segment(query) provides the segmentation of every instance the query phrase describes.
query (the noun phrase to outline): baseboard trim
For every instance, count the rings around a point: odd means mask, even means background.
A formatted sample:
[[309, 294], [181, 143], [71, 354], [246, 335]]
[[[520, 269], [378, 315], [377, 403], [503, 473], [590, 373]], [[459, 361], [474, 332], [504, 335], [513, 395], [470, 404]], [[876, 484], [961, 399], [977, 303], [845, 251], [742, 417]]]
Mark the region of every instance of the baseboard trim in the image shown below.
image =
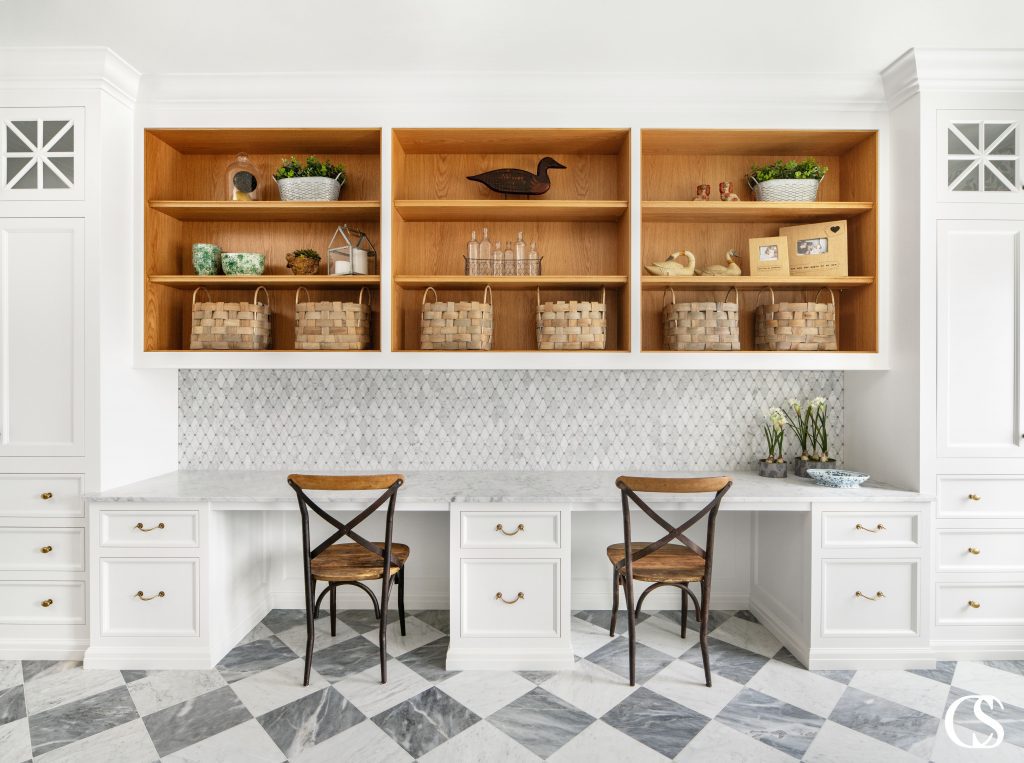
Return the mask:
[[968, 660], [1024, 660], [1024, 644], [1019, 640], [993, 641], [981, 641], [975, 640], [969, 641], [933, 640], [931, 644], [931, 650], [937, 660], [949, 661]]
[[184, 670], [207, 670], [213, 668], [217, 663], [206, 646], [182, 647], [148, 645], [144, 646], [92, 646], [86, 652], [84, 658], [84, 669], [153, 670], [173, 669]]
[[36, 639], [22, 641], [13, 639], [0, 641], [0, 660], [63, 660], [82, 661], [89, 646], [89, 639], [75, 640], [55, 640], [51, 641]]
[[496, 652], [492, 648], [451, 647], [447, 650], [446, 669], [450, 671], [474, 670], [525, 671], [558, 671], [572, 669], [576, 661], [570, 646], [556, 648], [548, 648], [516, 649], [514, 653], [503, 651]]
[[900, 670], [915, 669], [931, 669], [935, 667], [935, 655], [933, 650], [925, 645], [921, 647], [889, 647], [867, 648], [859, 647], [811, 648], [807, 667], [811, 670], [845, 670], [878, 669]]

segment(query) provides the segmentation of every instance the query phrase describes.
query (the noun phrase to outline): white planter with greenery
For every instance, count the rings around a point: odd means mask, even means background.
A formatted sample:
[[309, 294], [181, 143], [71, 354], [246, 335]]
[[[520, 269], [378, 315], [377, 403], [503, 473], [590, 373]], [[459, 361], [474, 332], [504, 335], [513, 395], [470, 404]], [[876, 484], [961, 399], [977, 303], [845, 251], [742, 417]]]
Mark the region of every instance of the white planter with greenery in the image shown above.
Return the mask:
[[795, 160], [785, 161], [778, 161], [772, 164], [761, 166], [753, 166], [748, 177], [748, 184], [752, 190], [756, 201], [777, 202], [812, 202], [817, 200], [819, 185], [829, 168], [819, 165], [813, 158], [808, 158], [801, 162]]
[[306, 158], [306, 165], [302, 165], [293, 157], [284, 161], [275, 173], [274, 178], [278, 185], [281, 201], [337, 201], [346, 178], [345, 170], [342, 165], [335, 165], [328, 161], [322, 161], [313, 156]]

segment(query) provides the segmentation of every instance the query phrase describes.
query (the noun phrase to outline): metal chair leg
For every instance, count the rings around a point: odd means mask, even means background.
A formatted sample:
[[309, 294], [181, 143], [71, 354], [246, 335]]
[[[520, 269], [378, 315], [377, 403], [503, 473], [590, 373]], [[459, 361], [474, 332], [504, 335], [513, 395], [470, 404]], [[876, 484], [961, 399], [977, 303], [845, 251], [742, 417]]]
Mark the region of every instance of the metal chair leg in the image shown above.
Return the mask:
[[402, 567], [396, 577], [398, 589], [398, 606], [400, 625], [400, 631], [403, 638], [406, 634], [405, 606], [404, 603], [404, 584], [405, 574], [404, 567]]
[[684, 590], [681, 590], [681, 596], [682, 600], [681, 609], [681, 637], [685, 638], [686, 636], [688, 609], [688, 598], [689, 598], [685, 589], [689, 587], [687, 582], [682, 584]]
[[610, 636], [614, 637], [616, 628], [619, 605], [619, 574], [618, 569], [613, 566], [613, 596], [611, 618], [609, 633]]
[[336, 592], [337, 586], [333, 583], [329, 585], [330, 591], [330, 607], [331, 629], [331, 636], [336, 638], [337, 610]]
[[708, 648], [708, 642], [709, 586], [707, 581], [702, 581], [702, 591], [700, 613], [701, 613], [700, 630], [700, 639], [701, 651], [707, 687], [712, 687], [709, 655]]
[[383, 584], [380, 604], [381, 610], [381, 615], [379, 627], [379, 642], [381, 665], [381, 684], [387, 684], [387, 654], [386, 650], [387, 634], [387, 619], [388, 603], [391, 584], [392, 576], [386, 574], [382, 576]]
[[625, 593], [628, 622], [629, 654], [629, 672], [630, 686], [635, 686], [636, 662], [636, 615], [634, 603], [633, 579], [627, 575], [623, 577]]
[[306, 610], [307, 632], [303, 686], [309, 685], [311, 671], [314, 639], [314, 615], [313, 592], [316, 581], [310, 581], [310, 585], [306, 588]]

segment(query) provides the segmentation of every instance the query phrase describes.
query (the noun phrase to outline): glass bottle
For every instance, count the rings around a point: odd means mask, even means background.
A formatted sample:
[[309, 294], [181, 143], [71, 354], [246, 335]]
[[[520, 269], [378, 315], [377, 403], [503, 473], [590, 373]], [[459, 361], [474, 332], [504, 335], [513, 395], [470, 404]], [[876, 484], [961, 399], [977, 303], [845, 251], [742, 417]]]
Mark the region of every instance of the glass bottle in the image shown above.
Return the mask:
[[504, 254], [504, 275], [515, 275], [516, 268], [515, 261], [515, 255], [513, 242], [509, 239]]
[[537, 246], [536, 241], [532, 241], [530, 246], [530, 250], [528, 255], [529, 275], [541, 275], [541, 263], [540, 256], [537, 250]]
[[227, 198], [233, 201], [258, 201], [261, 197], [260, 177], [258, 169], [245, 153], [239, 153], [231, 164], [227, 167], [226, 174]]
[[526, 244], [523, 231], [519, 231], [517, 237], [515, 244], [515, 271], [518, 276], [528, 275], [527, 255]]
[[491, 275], [492, 243], [489, 238], [488, 227], [482, 228], [482, 239], [479, 243], [478, 256], [479, 256], [478, 269], [478, 275]]
[[504, 250], [500, 241], [496, 241], [494, 245], [493, 256], [492, 260], [493, 266], [493, 275], [500, 276], [504, 274]]
[[465, 275], [478, 275], [479, 252], [480, 246], [477, 237], [476, 229], [471, 232], [471, 238], [467, 245], [467, 249], [465, 271]]

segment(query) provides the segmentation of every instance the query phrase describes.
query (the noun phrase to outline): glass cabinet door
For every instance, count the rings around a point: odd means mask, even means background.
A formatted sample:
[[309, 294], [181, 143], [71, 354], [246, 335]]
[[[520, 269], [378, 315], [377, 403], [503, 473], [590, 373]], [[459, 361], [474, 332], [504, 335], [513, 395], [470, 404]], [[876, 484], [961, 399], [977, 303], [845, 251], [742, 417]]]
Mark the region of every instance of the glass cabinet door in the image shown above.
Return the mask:
[[84, 110], [80, 108], [0, 108], [0, 200], [78, 200], [83, 198]]
[[1021, 176], [1021, 150], [1024, 127], [1024, 111], [973, 111], [969, 112], [939, 112], [939, 191], [938, 200], [948, 202], [978, 201], [995, 202], [1024, 202], [1024, 180]]

